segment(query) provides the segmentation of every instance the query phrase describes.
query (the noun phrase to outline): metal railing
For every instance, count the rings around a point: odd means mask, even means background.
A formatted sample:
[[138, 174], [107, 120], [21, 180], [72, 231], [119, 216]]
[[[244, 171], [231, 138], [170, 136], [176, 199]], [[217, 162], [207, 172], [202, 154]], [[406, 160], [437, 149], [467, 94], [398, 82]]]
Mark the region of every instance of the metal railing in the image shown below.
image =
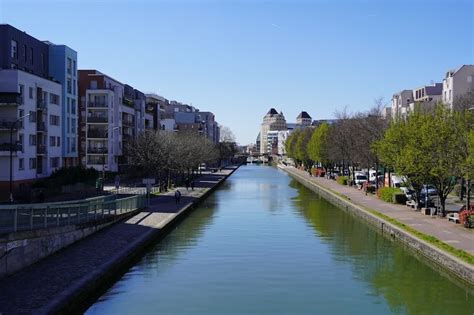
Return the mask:
[[106, 147], [90, 147], [87, 149], [87, 153], [96, 154], [104, 154], [108, 153], [108, 148]]
[[[120, 215], [145, 207], [146, 203], [144, 194], [118, 199], [103, 198], [89, 201], [74, 203], [57, 203], [10, 206], [4, 206], [0, 207], [0, 233], [6, 233], [47, 228], [52, 227], [86, 223], [106, 219], [113, 219]], [[115, 198], [115, 196], [110, 197]]]
[[89, 101], [87, 105], [89, 107], [103, 108], [107, 108], [108, 106], [109, 105], [105, 102], [93, 102]]
[[100, 116], [88, 116], [87, 118], [87, 122], [90, 123], [107, 123], [108, 121], [108, 117]]

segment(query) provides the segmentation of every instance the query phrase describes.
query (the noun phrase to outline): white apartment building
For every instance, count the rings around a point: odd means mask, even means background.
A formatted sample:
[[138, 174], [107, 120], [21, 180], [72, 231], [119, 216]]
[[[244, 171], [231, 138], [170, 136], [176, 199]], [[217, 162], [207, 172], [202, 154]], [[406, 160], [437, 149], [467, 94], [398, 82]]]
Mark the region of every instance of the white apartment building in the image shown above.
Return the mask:
[[278, 132], [278, 155], [282, 156], [286, 155], [285, 143], [289, 136], [293, 131], [293, 129], [287, 129], [289, 130], [279, 131]]
[[393, 93], [391, 108], [391, 114], [392, 118], [397, 119], [405, 119], [409, 111], [410, 105], [413, 101], [413, 90], [403, 90], [399, 92], [394, 94]]
[[[12, 174], [14, 186], [17, 188], [24, 184], [30, 183], [36, 179], [49, 176], [52, 172], [62, 166], [62, 147], [64, 143], [62, 132], [63, 121], [61, 121], [62, 101], [62, 87], [59, 83], [16, 69], [2, 69], [0, 73], [0, 180], [2, 188], [8, 185], [10, 176], [10, 131], [13, 130], [13, 157]], [[20, 120], [19, 118], [28, 114], [28, 116]], [[14, 129], [10, 127], [16, 121]]]
[[[83, 105], [85, 101], [85, 110], [81, 111], [82, 119], [81, 127], [83, 134], [81, 138], [81, 163], [87, 167], [92, 167], [100, 171], [104, 170], [107, 171], [118, 172], [119, 158], [122, 154], [122, 129], [124, 126], [122, 114], [134, 114], [134, 109], [123, 105], [122, 100], [124, 88], [123, 84], [99, 72], [88, 73], [85, 71], [79, 70], [81, 80], [86, 77], [89, 83], [85, 88], [85, 94], [81, 96], [81, 101]], [[131, 120], [127, 120], [124, 125], [134, 127], [135, 122]]]
[[276, 131], [287, 130], [287, 125], [283, 113], [279, 113], [273, 108], [271, 108], [268, 113], [264, 116], [263, 121], [261, 125], [260, 138], [260, 154], [271, 154], [271, 142], [269, 145], [268, 138], [268, 133], [271, 131]]
[[452, 109], [455, 107], [456, 99], [463, 96], [469, 92], [474, 92], [474, 65], [464, 65], [459, 68], [460, 69], [448, 71], [443, 81], [442, 94], [442, 101], [446, 104]]

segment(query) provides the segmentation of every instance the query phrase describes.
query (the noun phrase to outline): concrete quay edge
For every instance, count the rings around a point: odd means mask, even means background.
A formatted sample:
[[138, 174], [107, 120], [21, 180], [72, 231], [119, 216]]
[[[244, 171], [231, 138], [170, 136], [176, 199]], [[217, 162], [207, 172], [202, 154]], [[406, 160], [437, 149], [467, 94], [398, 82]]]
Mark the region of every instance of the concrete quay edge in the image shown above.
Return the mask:
[[445, 271], [471, 286], [474, 286], [474, 267], [449, 253], [427, 242], [389, 222], [371, 213], [362, 207], [349, 200], [345, 199], [333, 192], [329, 189], [317, 183], [311, 181], [285, 167], [277, 166], [296, 180], [311, 190], [319, 194], [332, 203], [344, 210], [353, 214], [379, 229], [381, 233], [387, 235], [393, 239], [398, 241], [405, 245], [411, 250], [419, 254]]
[[200, 196], [195, 200], [185, 206], [179, 211], [165, 220], [161, 221], [157, 227], [146, 232], [132, 242], [122, 251], [117, 253], [102, 265], [97, 267], [95, 271], [82, 278], [73, 285], [50, 301], [47, 305], [35, 310], [35, 314], [68, 314], [83, 313], [85, 305], [97, 298], [97, 292], [104, 292], [112, 284], [117, 280], [131, 267], [132, 263], [138, 261], [143, 255], [148, 247], [154, 242], [164, 237], [171, 231], [173, 227], [188, 215], [229, 177], [241, 166], [236, 166], [233, 170], [213, 186], [208, 189]]

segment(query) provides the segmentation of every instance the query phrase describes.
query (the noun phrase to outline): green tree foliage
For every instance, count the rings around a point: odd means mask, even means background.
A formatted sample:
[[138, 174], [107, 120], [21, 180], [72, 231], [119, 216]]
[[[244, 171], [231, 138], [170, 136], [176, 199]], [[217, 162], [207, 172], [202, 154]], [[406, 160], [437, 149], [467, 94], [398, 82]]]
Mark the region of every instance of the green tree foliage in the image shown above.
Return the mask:
[[304, 166], [306, 169], [310, 168], [311, 164], [311, 160], [308, 154], [307, 146], [308, 146], [309, 141], [311, 138], [313, 131], [313, 129], [309, 127], [302, 129], [297, 138], [295, 148], [295, 156], [298, 161], [304, 164]]
[[291, 158], [296, 159], [295, 152], [296, 143], [300, 131], [299, 130], [295, 130], [289, 135], [285, 143], [285, 149], [287, 156]]
[[454, 113], [440, 103], [432, 114], [427, 112], [422, 113], [417, 111], [409, 116], [407, 121], [393, 122], [385, 134], [384, 138], [374, 144], [374, 148], [381, 160], [386, 164], [394, 167], [397, 172], [408, 177], [414, 188], [419, 190], [422, 184], [429, 183], [433, 184], [438, 191], [438, 195], [443, 213], [445, 209], [445, 203], [447, 196], [452, 190], [456, 182], [455, 176], [462, 176], [463, 157], [459, 149], [461, 145], [461, 136], [465, 128], [456, 118], [457, 113]]
[[310, 160], [321, 163], [322, 165], [326, 165], [329, 161], [329, 153], [328, 146], [329, 146], [328, 139], [330, 126], [327, 123], [323, 123], [315, 129], [309, 141], [308, 146], [308, 155]]

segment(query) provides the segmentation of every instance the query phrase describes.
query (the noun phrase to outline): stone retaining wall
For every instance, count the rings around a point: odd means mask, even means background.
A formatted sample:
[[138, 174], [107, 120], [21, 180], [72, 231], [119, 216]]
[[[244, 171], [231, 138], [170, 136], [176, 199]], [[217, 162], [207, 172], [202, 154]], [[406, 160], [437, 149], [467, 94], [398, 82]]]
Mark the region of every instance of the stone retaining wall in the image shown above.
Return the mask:
[[94, 233], [118, 221], [134, 215], [139, 210], [135, 210], [112, 219], [93, 222], [74, 225], [56, 227], [11, 233], [0, 236], [0, 278], [7, 275], [22, 269], [63, 248]]
[[474, 285], [474, 267], [452, 255], [442, 250], [407, 232], [387, 221], [369, 212], [361, 207], [321, 186], [285, 168], [281, 168], [296, 180], [311, 190], [317, 193], [332, 203], [338, 206], [344, 210], [354, 214], [379, 229], [383, 234], [387, 234], [392, 238], [401, 242], [410, 248], [454, 275], [463, 281], [465, 281], [471, 285]]

